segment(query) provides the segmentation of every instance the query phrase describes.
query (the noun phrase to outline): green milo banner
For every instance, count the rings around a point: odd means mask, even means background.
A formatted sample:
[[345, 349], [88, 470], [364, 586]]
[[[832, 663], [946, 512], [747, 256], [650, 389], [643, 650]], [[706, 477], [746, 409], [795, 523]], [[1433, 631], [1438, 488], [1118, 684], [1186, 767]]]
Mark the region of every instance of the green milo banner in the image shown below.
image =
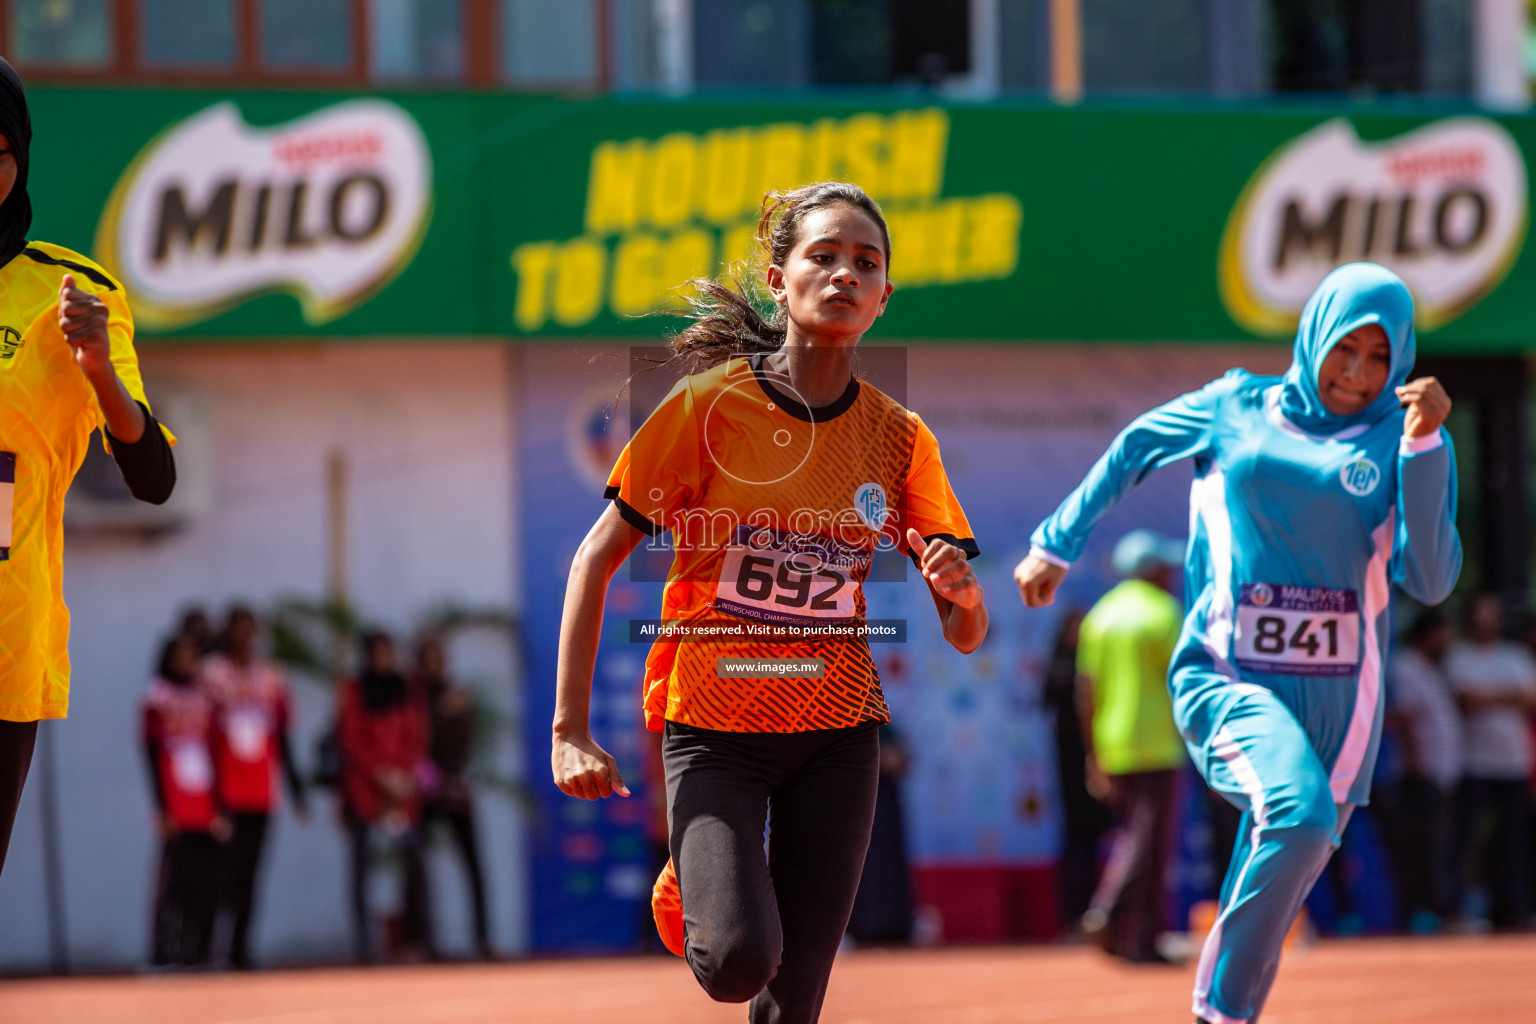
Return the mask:
[[762, 193], [827, 178], [858, 182], [888, 211], [898, 292], [878, 330], [883, 340], [1219, 341], [1288, 336], [1310, 290], [1337, 263], [1366, 258], [1393, 266], [1415, 291], [1424, 351], [1524, 351], [1536, 319], [1536, 269], [1525, 253], [1529, 187], [1525, 153], [1536, 147], [1536, 120], [1465, 115], [1439, 117], [1282, 108], [1241, 110], [872, 103], [849, 100], [651, 100], [407, 94], [361, 96], [275, 92], [113, 91], [40, 87], [32, 91], [34, 236], [84, 251], [124, 279], [144, 337], [170, 339], [654, 337], [669, 326], [648, 314], [681, 304], [686, 280], [703, 275], [760, 273], [752, 234]]

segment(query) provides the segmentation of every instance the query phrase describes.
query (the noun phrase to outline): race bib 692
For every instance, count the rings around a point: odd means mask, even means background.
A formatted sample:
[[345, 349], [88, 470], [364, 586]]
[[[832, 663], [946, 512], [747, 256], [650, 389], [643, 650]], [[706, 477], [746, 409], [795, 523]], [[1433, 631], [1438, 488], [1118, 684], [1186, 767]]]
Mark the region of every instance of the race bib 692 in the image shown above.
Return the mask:
[[1355, 674], [1360, 660], [1360, 618], [1358, 596], [1353, 590], [1257, 583], [1242, 584], [1238, 602], [1234, 645], [1236, 666], [1253, 671], [1298, 675], [1345, 676]]
[[866, 568], [871, 554], [822, 536], [810, 536], [771, 529], [740, 526], [722, 561], [714, 607], [742, 618], [771, 623], [791, 624], [855, 618], [861, 569]]

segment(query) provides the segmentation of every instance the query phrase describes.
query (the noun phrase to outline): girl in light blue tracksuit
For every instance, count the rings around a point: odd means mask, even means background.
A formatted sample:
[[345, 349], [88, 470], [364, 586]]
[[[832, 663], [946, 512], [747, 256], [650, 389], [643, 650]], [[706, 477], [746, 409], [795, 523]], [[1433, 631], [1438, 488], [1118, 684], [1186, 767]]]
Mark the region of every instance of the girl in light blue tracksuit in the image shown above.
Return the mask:
[[1190, 609], [1168, 674], [1177, 724], [1205, 781], [1244, 811], [1238, 844], [1221, 892], [1221, 910], [1200, 958], [1192, 1008], [1211, 1024], [1241, 1024], [1257, 1018], [1273, 980], [1285, 934], [1334, 848], [1352, 807], [1366, 803], [1381, 730], [1389, 595], [1393, 582], [1428, 605], [1443, 601], [1456, 582], [1463, 559], [1455, 519], [1456, 479], [1451, 440], [1441, 426], [1451, 403], [1432, 377], [1406, 383], [1415, 358], [1412, 299], [1396, 275], [1374, 264], [1350, 264], [1328, 275], [1303, 309], [1291, 367], [1283, 378], [1261, 377], [1239, 370], [1139, 417], [1117, 437], [1080, 485], [1034, 533], [1031, 554], [1015, 571], [1027, 604], [1046, 604], [1103, 513], [1153, 470], [1184, 458], [1195, 459], [1187, 569]]

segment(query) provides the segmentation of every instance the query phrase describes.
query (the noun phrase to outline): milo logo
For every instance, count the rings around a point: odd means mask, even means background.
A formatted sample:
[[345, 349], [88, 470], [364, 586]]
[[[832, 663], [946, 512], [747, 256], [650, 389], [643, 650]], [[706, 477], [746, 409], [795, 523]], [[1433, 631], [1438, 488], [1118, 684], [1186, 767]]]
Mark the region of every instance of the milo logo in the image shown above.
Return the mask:
[[1445, 119], [1385, 141], [1363, 143], [1349, 121], [1338, 117], [1314, 128], [1282, 147], [1254, 174], [1230, 214], [1221, 243], [1218, 274], [1222, 299], [1233, 320], [1257, 334], [1285, 334], [1294, 330], [1304, 304], [1326, 274], [1344, 262], [1369, 261], [1385, 265], [1401, 276], [1414, 294], [1418, 327], [1431, 330], [1461, 315], [1502, 281], [1522, 248], [1529, 200], [1526, 169], [1519, 147], [1501, 125], [1480, 116]]
[[98, 227], [94, 255], [133, 292], [135, 318], [149, 327], [170, 328], [206, 319], [263, 292], [284, 291], [296, 296], [308, 323], [324, 323], [350, 311], [395, 277], [414, 255], [428, 224], [432, 192], [431, 156], [419, 125], [403, 108], [377, 98], [341, 102], [285, 124], [258, 128], [247, 125], [234, 102], [221, 102], [173, 126], [149, 143], [119, 180]]

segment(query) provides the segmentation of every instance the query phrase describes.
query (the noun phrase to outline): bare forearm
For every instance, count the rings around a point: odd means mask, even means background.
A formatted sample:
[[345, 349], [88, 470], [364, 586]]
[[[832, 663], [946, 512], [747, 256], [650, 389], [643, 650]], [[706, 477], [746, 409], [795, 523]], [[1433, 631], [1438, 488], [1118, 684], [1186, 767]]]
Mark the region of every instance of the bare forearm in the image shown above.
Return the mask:
[[146, 420], [141, 408], [128, 392], [115, 370], [110, 367], [87, 378], [95, 393], [106, 422], [107, 429], [113, 437], [127, 444], [137, 443], [143, 436], [146, 426]]
[[989, 620], [984, 604], [980, 601], [972, 607], [966, 608], [935, 595], [936, 600], [945, 602], [948, 606], [943, 615], [943, 632], [947, 641], [962, 653], [969, 654], [976, 650], [984, 640], [988, 629]]
[[563, 606], [556, 681], [556, 707], [552, 730], [557, 738], [581, 738], [589, 735], [589, 718], [592, 677], [599, 644], [607, 589], [613, 576], [644, 536], [625, 522], [611, 504], [594, 525], [573, 556]]
[[555, 734], [563, 736], [585, 736], [589, 730], [591, 685], [604, 611], [608, 578], [600, 574], [579, 554], [573, 563], [566, 590], [560, 632], [556, 687], [556, 704], [553, 728]]

